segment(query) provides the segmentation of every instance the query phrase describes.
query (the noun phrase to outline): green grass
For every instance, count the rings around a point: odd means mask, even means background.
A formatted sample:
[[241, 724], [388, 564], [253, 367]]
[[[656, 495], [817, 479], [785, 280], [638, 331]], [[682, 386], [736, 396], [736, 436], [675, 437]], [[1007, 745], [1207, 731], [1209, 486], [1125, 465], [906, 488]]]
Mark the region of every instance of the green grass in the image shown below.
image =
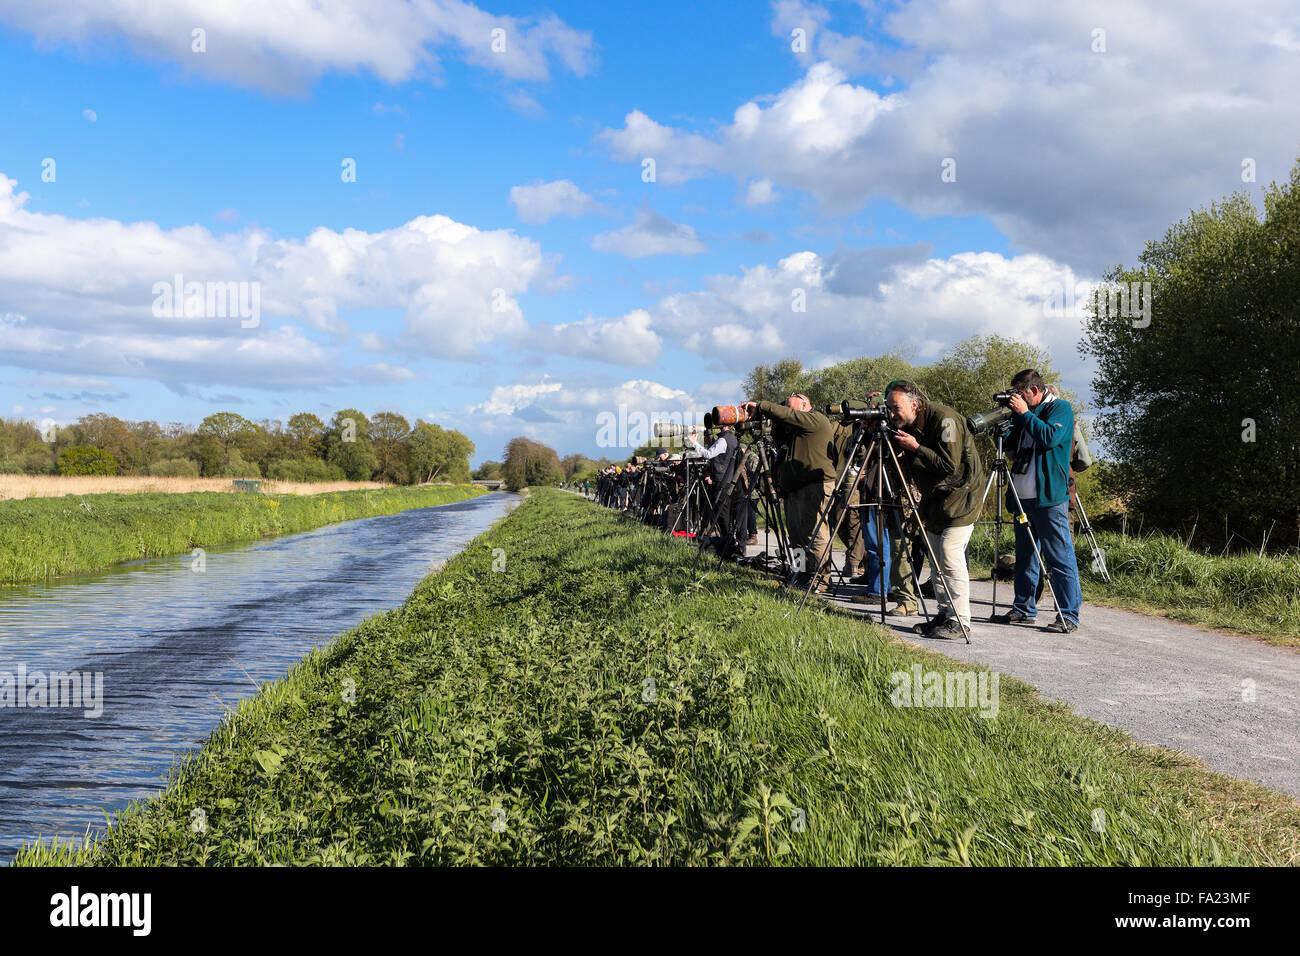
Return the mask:
[[[1076, 549], [1084, 598], [1095, 603], [1128, 608], [1213, 628], [1257, 636], [1277, 645], [1300, 647], [1300, 555], [1263, 556], [1252, 554], [1223, 557], [1205, 555], [1189, 550], [1179, 539], [1158, 535], [1132, 537], [1110, 532], [1096, 533], [1112, 580], [1108, 585], [1092, 570], [1093, 556], [1083, 536], [1076, 537]], [[970, 554], [972, 572], [988, 573], [992, 556], [991, 530], [980, 527], [972, 537]], [[1014, 553], [1014, 540], [1009, 527], [1003, 528], [1002, 553]]]
[[479, 486], [455, 485], [423, 487], [397, 487], [307, 495], [266, 495], [211, 492], [172, 494], [167, 493], [105, 494], [22, 499], [0, 502], [0, 584], [38, 581], [62, 575], [98, 571], [124, 561], [184, 553], [196, 547], [210, 547], [299, 532], [336, 522], [461, 501], [486, 492]]
[[933, 669], [969, 667], [892, 641], [871, 624], [816, 604], [796, 618], [770, 585], [748, 571], [706, 563], [692, 571], [694, 550], [572, 495], [542, 489], [418, 588], [402, 608], [370, 619], [312, 654], [225, 719], [203, 748], [179, 762], [165, 791], [122, 812], [104, 838], [86, 849], [36, 844], [18, 854], [18, 865], [481, 864], [1136, 864], [1149, 865], [1294, 863], [1300, 856], [1300, 806], [1281, 794], [1211, 773], [1190, 757], [1135, 744], [1126, 734], [1077, 717], [1011, 678], [1001, 680], [999, 715], [988, 720], [965, 708], [894, 708], [890, 674], [920, 662]]

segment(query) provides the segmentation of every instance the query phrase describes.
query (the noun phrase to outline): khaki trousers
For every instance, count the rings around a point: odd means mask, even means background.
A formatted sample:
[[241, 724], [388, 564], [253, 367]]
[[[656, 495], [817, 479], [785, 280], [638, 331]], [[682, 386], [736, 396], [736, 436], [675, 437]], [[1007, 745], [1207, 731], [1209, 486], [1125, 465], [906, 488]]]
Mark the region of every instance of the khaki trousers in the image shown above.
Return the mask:
[[965, 552], [975, 526], [971, 525], [944, 528], [938, 533], [926, 530], [930, 545], [941, 566], [936, 570], [946, 578], [948, 587], [952, 594], [951, 603], [943, 586], [936, 576], [935, 585], [936, 599], [940, 608], [949, 610], [949, 614], [969, 626], [970, 622], [970, 608], [969, 604], [970, 588]]

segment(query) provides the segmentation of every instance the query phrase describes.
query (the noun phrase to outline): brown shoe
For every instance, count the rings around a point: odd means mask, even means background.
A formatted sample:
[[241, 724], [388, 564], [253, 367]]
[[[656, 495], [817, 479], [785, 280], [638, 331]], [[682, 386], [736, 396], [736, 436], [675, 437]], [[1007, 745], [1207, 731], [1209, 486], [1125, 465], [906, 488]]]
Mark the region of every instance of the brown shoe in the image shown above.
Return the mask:
[[758, 545], [758, 539], [757, 535], [753, 535], [748, 538], [747, 545]]

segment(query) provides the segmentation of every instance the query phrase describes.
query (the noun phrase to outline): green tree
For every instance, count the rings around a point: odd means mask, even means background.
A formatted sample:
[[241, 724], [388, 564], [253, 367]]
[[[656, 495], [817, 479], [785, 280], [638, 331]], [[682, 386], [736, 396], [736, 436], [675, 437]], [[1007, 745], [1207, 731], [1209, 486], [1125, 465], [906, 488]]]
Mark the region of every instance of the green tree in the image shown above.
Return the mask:
[[402, 415], [390, 412], [379, 412], [372, 417], [369, 424], [369, 432], [376, 459], [374, 477], [378, 480], [395, 484], [405, 484], [409, 482], [407, 441], [411, 433], [410, 424]]
[[289, 417], [286, 428], [291, 454], [296, 458], [309, 458], [322, 459], [324, 452], [324, 439], [325, 425], [315, 414], [303, 412]]
[[[1024, 369], [1033, 368], [1039, 371], [1047, 384], [1061, 385], [1060, 373], [1052, 367], [1048, 351], [1019, 340], [996, 335], [975, 335], [948, 347], [937, 362], [916, 371], [917, 381], [930, 399], [950, 406], [966, 415], [993, 407], [992, 396], [1006, 389], [1014, 375]], [[1071, 401], [1077, 415], [1081, 410], [1076, 396], [1062, 388], [1062, 396]]]
[[80, 417], [73, 427], [79, 445], [96, 447], [107, 451], [114, 459], [119, 469], [126, 471], [137, 466], [139, 443], [126, 421], [104, 413], [94, 413]]
[[1150, 282], [1150, 319], [1114, 297], [1097, 298], [1086, 322], [1081, 351], [1097, 360], [1092, 392], [1102, 410], [1098, 428], [1117, 467], [1108, 471], [1112, 489], [1143, 514], [1148, 525], [1188, 533], [1195, 522], [1199, 541], [1209, 544], [1238, 534], [1256, 545], [1275, 522], [1274, 542], [1297, 540], [1300, 492], [1300, 376], [1300, 175], [1299, 161], [1285, 186], [1269, 185], [1263, 220], [1246, 194], [1237, 194], [1195, 212], [1169, 228], [1162, 240], [1148, 242], [1135, 267], [1117, 266], [1105, 275], [1110, 283], [1123, 283], [1132, 297], [1133, 283]]
[[[795, 382], [792, 390], [807, 394], [815, 409], [822, 410], [826, 404], [843, 400], [864, 400], [872, 391], [881, 390], [892, 380], [916, 377], [915, 367], [898, 353], [891, 353], [880, 357], [854, 359], [817, 370], [804, 371]], [[780, 400], [788, 396], [788, 391]]]
[[791, 394], [798, 391], [798, 385], [803, 368], [799, 359], [791, 357], [779, 360], [771, 365], [761, 364], [753, 368], [746, 376], [741, 387], [747, 400], [765, 400], [782, 403]]
[[349, 480], [358, 481], [369, 480], [377, 465], [377, 461], [369, 435], [369, 419], [357, 409], [342, 409], [333, 416], [325, 432], [324, 441], [327, 462], [341, 468]]
[[197, 429], [197, 433], [200, 438], [211, 438], [220, 447], [220, 460], [218, 468], [223, 468], [228, 464], [231, 452], [237, 448], [241, 440], [247, 440], [256, 428], [253, 423], [236, 413], [230, 412], [219, 412], [205, 418]]
[[470, 480], [469, 460], [475, 449], [474, 443], [459, 430], [445, 429], [433, 423], [417, 422], [409, 443], [409, 466], [413, 483], [426, 483], [434, 480], [461, 483]]
[[501, 480], [503, 476], [502, 471], [502, 463], [495, 461], [486, 461], [473, 471], [472, 476], [473, 480]]
[[517, 491], [525, 487], [550, 485], [562, 479], [563, 473], [558, 456], [555, 450], [539, 442], [521, 436], [513, 439], [507, 444], [503, 466], [503, 475], [507, 489]]

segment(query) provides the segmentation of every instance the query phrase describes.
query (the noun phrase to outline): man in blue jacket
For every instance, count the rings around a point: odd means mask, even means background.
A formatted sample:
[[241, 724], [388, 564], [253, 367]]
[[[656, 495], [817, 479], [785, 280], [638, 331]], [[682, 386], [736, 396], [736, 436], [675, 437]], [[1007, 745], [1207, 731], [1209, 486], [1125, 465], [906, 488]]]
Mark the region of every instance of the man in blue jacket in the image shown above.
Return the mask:
[[[1077, 631], [1082, 600], [1076, 557], [1068, 517], [1070, 455], [1074, 433], [1074, 413], [1069, 403], [1048, 393], [1040, 373], [1028, 368], [1012, 378], [1009, 406], [1014, 414], [1006, 446], [1008, 456], [1012, 456], [1011, 483], [1021, 502], [1047, 568], [1059, 608], [1059, 618], [1045, 630], [1065, 634]], [[1025, 524], [1015, 523], [1016, 559], [1014, 583], [1015, 601], [1010, 611], [993, 619], [999, 623], [1033, 623], [1037, 613], [1035, 594], [1041, 569]], [[1008, 492], [1007, 507], [1015, 515], [1014, 501]]]

